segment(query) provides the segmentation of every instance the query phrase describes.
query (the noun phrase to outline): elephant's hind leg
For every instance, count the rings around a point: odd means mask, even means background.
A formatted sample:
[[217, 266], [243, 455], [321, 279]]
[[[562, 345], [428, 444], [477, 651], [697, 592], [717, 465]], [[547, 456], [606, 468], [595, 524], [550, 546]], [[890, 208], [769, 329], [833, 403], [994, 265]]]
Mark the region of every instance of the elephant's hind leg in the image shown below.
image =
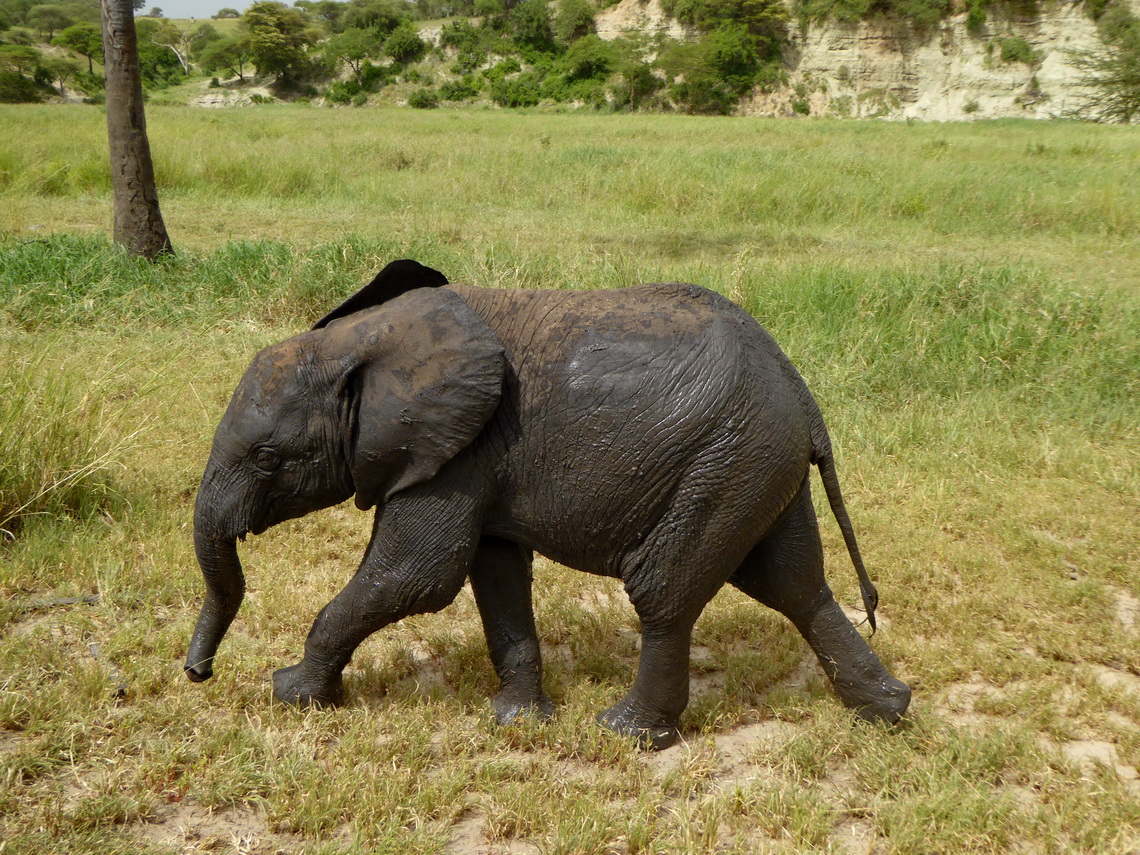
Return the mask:
[[789, 618], [808, 642], [843, 702], [864, 719], [896, 723], [906, 711], [910, 698], [910, 688], [890, 674], [841, 610], [824, 578], [823, 552], [808, 483], [806, 478], [801, 492], [770, 533], [750, 553], [730, 581], [746, 594], [779, 611]]
[[542, 667], [540, 647], [535, 626], [532, 598], [531, 552], [515, 543], [493, 537], [484, 537], [480, 542], [470, 573], [472, 588], [481, 617], [491, 659], [501, 684], [501, 689], [491, 703], [500, 724], [509, 724], [521, 716], [551, 717], [554, 705], [542, 690]]
[[640, 621], [642, 644], [636, 678], [627, 696], [598, 715], [598, 722], [617, 732], [636, 737], [645, 747], [655, 750], [666, 748], [679, 738], [679, 720], [689, 700], [689, 667], [692, 630], [698, 617], [740, 560], [741, 548], [726, 534], [736, 527], [736, 521], [700, 497], [674, 505], [623, 567], [622, 580]]
[[[274, 696], [280, 701], [293, 704], [340, 704], [343, 699], [341, 673], [360, 643], [378, 629], [410, 615], [439, 611], [451, 603], [462, 588], [478, 543], [478, 531], [469, 510], [439, 503], [431, 504], [398, 497], [377, 512], [371, 540], [356, 574], [343, 589], [317, 616], [306, 640], [304, 657], [298, 664], [276, 671], [273, 678]], [[422, 543], [424, 548], [412, 549], [407, 545]]]

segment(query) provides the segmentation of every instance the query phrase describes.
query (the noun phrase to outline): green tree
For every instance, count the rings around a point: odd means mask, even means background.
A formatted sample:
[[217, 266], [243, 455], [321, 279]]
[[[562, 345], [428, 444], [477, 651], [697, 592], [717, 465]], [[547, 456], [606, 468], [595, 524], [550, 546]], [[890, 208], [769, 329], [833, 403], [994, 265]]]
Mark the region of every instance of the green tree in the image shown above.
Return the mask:
[[0, 0], [0, 20], [4, 25], [0, 29], [4, 29], [25, 24], [28, 11], [35, 6], [39, 4], [39, 0]]
[[140, 37], [137, 41], [137, 58], [141, 79], [148, 88], [159, 88], [180, 82], [185, 76], [184, 69], [179, 56], [168, 46], [150, 41], [143, 41]]
[[557, 10], [555, 25], [555, 31], [559, 41], [568, 44], [595, 31], [594, 9], [589, 0], [559, 0]]
[[352, 0], [340, 21], [344, 28], [356, 27], [364, 29], [373, 28], [383, 35], [390, 33], [403, 22], [411, 20], [410, 10], [407, 3], [402, 0]]
[[1101, 28], [1106, 42], [1101, 50], [1072, 52], [1073, 63], [1082, 73], [1083, 82], [1095, 93], [1078, 110], [1079, 117], [1103, 122], [1128, 124], [1140, 118], [1140, 21], [1130, 15], [1110, 29]]
[[271, 0], [258, 0], [247, 9], [242, 19], [243, 28], [247, 34], [252, 61], [259, 74], [264, 75], [272, 74], [281, 79], [289, 79], [301, 75], [305, 65], [307, 47], [315, 41], [315, 34], [309, 30], [307, 19], [302, 11]]
[[56, 33], [75, 23], [75, 18], [65, 10], [61, 4], [41, 4], [31, 8], [26, 15], [26, 23], [40, 31], [50, 43]]
[[648, 98], [661, 89], [664, 83], [653, 71], [652, 66], [638, 55], [630, 51], [621, 62], [618, 69], [618, 80], [611, 90], [615, 105], [622, 109], [635, 110]]
[[411, 23], [406, 20], [389, 34], [384, 43], [383, 52], [397, 62], [405, 64], [418, 60], [426, 50], [427, 46]]
[[528, 47], [541, 52], [552, 52], [555, 48], [555, 44], [549, 8], [545, 0], [525, 0], [507, 12], [507, 29], [514, 41], [521, 47]]
[[723, 24], [711, 33], [705, 35], [699, 41], [670, 43], [662, 52], [657, 62], [673, 82], [669, 94], [672, 99], [692, 113], [719, 114], [729, 113], [742, 94], [750, 89], [761, 66], [754, 37], [740, 24]]
[[215, 19], [235, 19], [240, 17], [240, 13], [238, 10], [228, 7], [220, 9], [212, 17]]
[[5, 44], [0, 46], [0, 68], [9, 71], [24, 75], [34, 69], [41, 59], [42, 53], [37, 49], [29, 46]]
[[45, 74], [47, 78], [58, 85], [60, 96], [66, 96], [65, 83], [82, 70], [73, 60], [61, 57], [50, 57], [43, 61], [39, 67], [41, 72]]
[[86, 58], [88, 62], [88, 73], [93, 73], [93, 58], [102, 56], [102, 36], [100, 28], [96, 25], [91, 23], [79, 23], [66, 28], [51, 41], [53, 45], [65, 47]]
[[214, 26], [207, 22], [201, 22], [191, 30], [188, 45], [189, 56], [196, 62], [201, 53], [209, 44], [222, 39], [223, 37]]
[[561, 61], [567, 78], [574, 79], [606, 78], [616, 67], [620, 58], [620, 46], [602, 39], [594, 33], [579, 39], [570, 45]]
[[221, 70], [227, 70], [244, 82], [246, 71], [252, 66], [252, 56], [248, 36], [226, 36], [205, 46], [197, 58], [198, 65], [205, 71], [211, 73]]
[[384, 44], [378, 32], [373, 29], [362, 29], [353, 27], [328, 39], [322, 46], [322, 52], [331, 65], [342, 64], [351, 69], [359, 83], [363, 63], [368, 59], [378, 57]]

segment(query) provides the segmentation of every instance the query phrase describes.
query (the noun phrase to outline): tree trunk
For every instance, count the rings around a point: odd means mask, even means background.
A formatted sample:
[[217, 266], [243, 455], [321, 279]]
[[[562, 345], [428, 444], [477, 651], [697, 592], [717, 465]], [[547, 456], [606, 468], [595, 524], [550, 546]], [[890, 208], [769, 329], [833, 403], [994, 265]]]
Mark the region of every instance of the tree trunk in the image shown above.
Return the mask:
[[114, 214], [114, 240], [131, 252], [149, 259], [173, 251], [159, 208], [152, 161], [145, 123], [144, 106], [137, 48], [137, 38], [131, 0], [100, 0], [106, 80], [106, 99]]

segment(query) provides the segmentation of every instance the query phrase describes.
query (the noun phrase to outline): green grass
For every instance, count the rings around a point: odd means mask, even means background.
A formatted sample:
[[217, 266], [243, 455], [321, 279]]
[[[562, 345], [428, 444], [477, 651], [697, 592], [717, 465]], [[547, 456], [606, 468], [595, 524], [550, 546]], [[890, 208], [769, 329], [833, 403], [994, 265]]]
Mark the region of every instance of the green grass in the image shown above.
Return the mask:
[[[273, 107], [221, 112], [150, 111], [164, 210], [179, 255], [154, 265], [128, 259], [111, 245], [101, 113], [83, 108], [0, 109], [0, 482], [6, 490], [14, 462], [50, 473], [91, 472], [76, 501], [27, 516], [0, 549], [0, 836], [8, 852], [492, 852], [634, 853], [864, 851], [891, 853], [1134, 852], [1140, 826], [1140, 570], [1140, 317], [1136, 130], [1063, 124], [909, 125], [465, 112], [331, 111]], [[294, 711], [271, 703], [267, 674], [297, 657], [314, 612], [347, 580], [366, 542], [370, 520], [347, 505], [281, 526], [241, 546], [251, 589], [209, 684], [190, 685], [179, 667], [203, 592], [189, 537], [194, 493], [214, 427], [242, 370], [257, 348], [303, 328], [391, 259], [413, 256], [459, 280], [509, 287], [617, 287], [652, 278], [697, 281], [729, 294], [765, 323], [806, 376], [830, 422], [846, 497], [883, 602], [875, 649], [916, 690], [910, 723], [899, 731], [853, 725], [790, 625], [733, 591], [718, 595], [697, 625], [685, 746], [651, 757], [595, 726], [592, 716], [624, 692], [636, 660], [636, 620], [618, 584], [538, 562], [534, 590], [555, 720], [503, 729], [492, 725], [487, 698], [495, 686], [472, 596], [466, 591], [443, 613], [409, 619], [368, 639], [345, 675], [350, 703], [338, 711]], [[858, 594], [837, 528], [820, 508], [831, 581], [842, 603], [855, 605]], [[98, 602], [52, 605], [50, 600], [87, 595]]]

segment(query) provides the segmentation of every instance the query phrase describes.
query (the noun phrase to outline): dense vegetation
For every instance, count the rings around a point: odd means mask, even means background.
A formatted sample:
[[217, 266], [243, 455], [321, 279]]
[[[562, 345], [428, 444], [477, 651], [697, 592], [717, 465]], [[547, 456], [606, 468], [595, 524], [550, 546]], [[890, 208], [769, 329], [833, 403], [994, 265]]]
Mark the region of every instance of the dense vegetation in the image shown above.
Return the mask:
[[[154, 264], [126, 258], [101, 232], [110, 219], [103, 116], [95, 107], [0, 106], [0, 529], [0, 837], [5, 855], [209, 852], [433, 855], [468, 850], [591, 854], [867, 852], [918, 855], [1028, 851], [1129, 855], [1140, 842], [1135, 770], [1140, 769], [1140, 280], [1140, 146], [1134, 129], [1062, 123], [915, 124], [393, 109], [320, 111], [293, 106], [215, 112], [154, 105], [147, 113], [167, 220], [180, 253]], [[807, 377], [830, 423], [846, 498], [883, 599], [875, 648], [916, 690], [909, 726], [895, 731], [854, 725], [789, 623], [730, 590], [717, 596], [697, 626], [684, 745], [650, 758], [594, 724], [593, 715], [623, 693], [636, 661], [636, 620], [618, 583], [537, 562], [535, 596], [554, 720], [499, 729], [486, 711], [494, 682], [472, 596], [465, 591], [449, 609], [386, 628], [364, 644], [346, 675], [350, 704], [341, 710], [285, 710], [271, 703], [267, 673], [297, 656], [314, 613], [344, 582], [367, 540], [370, 518], [348, 504], [274, 529], [241, 545], [250, 591], [210, 683], [190, 685], [180, 666], [203, 593], [188, 524], [211, 433], [243, 368], [258, 348], [302, 329], [394, 257], [417, 257], [455, 280], [500, 287], [601, 287], [672, 278], [703, 283], [733, 297], [764, 322]], [[859, 600], [838, 530], [820, 508], [831, 582], [845, 605]]]
[[[692, 33], [684, 40], [642, 35], [606, 41], [594, 34], [595, 0], [417, 0], [299, 0], [291, 7], [272, 0], [258, 0], [241, 15], [225, 8], [210, 22], [173, 21], [158, 17], [139, 17], [140, 59], [145, 86], [154, 91], [202, 74], [243, 83], [252, 76], [272, 80], [278, 98], [321, 98], [333, 105], [363, 105], [398, 82], [401, 98], [414, 108], [477, 100], [508, 107], [529, 107], [544, 103], [566, 103], [615, 111], [674, 110], [696, 113], [731, 113], [743, 95], [776, 87], [786, 81], [782, 64], [791, 16], [784, 0], [664, 0], [663, 8]], [[0, 0], [0, 102], [38, 101], [68, 86], [95, 102], [100, 99], [98, 6], [94, 0]], [[1086, 117], [1130, 121], [1140, 103], [1140, 24], [1124, 0], [1092, 0], [1085, 7], [1099, 22], [1106, 50], [1079, 60], [1098, 94]], [[791, 7], [800, 20], [880, 18], [927, 34], [953, 7], [947, 0], [799, 0]], [[990, 14], [1006, 15], [1024, 11], [1022, 0], [970, 0], [968, 24], [981, 35]], [[1022, 37], [997, 34], [994, 39], [1000, 61], [1036, 65], [1042, 58]], [[424, 41], [419, 29], [428, 18], [442, 28], [438, 40]]]

